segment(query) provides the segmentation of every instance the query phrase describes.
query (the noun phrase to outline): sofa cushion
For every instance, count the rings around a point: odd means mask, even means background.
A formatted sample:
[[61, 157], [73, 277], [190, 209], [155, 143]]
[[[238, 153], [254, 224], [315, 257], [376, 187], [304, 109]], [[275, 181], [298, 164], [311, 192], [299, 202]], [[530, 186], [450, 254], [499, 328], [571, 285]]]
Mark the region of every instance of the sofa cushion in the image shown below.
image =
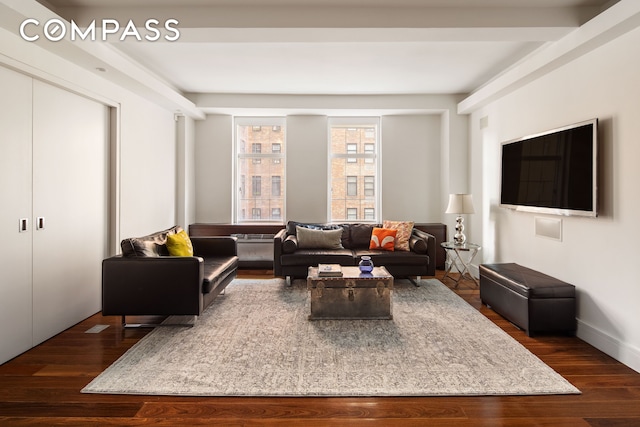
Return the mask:
[[382, 250], [393, 251], [395, 246], [397, 230], [382, 228], [374, 227], [371, 236], [369, 249], [376, 250]]
[[238, 263], [238, 257], [212, 257], [204, 259], [203, 268], [204, 272], [202, 288], [202, 293], [207, 294], [217, 287], [219, 283], [223, 282], [229, 274], [233, 273], [237, 269]]
[[406, 266], [415, 265], [428, 265], [429, 261], [429, 256], [412, 252], [396, 251], [362, 250], [356, 250], [355, 253], [358, 263], [362, 256], [370, 256], [375, 266], [389, 266], [408, 265]]
[[124, 257], [154, 257], [166, 255], [170, 255], [166, 246], [167, 234], [175, 234], [181, 231], [183, 229], [178, 226], [174, 226], [174, 227], [142, 237], [126, 238], [121, 241], [121, 248]]
[[352, 251], [347, 249], [328, 250], [318, 249], [298, 249], [295, 254], [283, 254], [280, 258], [281, 265], [286, 266], [316, 266], [319, 264], [339, 264], [345, 266], [350, 266], [355, 265], [355, 260]]
[[348, 236], [349, 234], [348, 245], [344, 246], [351, 249], [368, 249], [370, 244], [373, 228], [379, 226], [379, 224], [368, 224], [357, 223], [348, 225]]
[[325, 230], [321, 229], [313, 229], [297, 226], [296, 229], [296, 235], [299, 249], [342, 249], [342, 228]]
[[401, 251], [409, 251], [410, 249], [409, 239], [410, 239], [414, 225], [414, 221], [395, 221], [385, 220], [383, 223], [383, 228], [394, 229], [398, 231], [395, 242], [395, 249]]
[[168, 234], [166, 243], [168, 251], [171, 256], [193, 256], [194, 252], [192, 243], [190, 239], [185, 230], [182, 230], [177, 233], [173, 234]]

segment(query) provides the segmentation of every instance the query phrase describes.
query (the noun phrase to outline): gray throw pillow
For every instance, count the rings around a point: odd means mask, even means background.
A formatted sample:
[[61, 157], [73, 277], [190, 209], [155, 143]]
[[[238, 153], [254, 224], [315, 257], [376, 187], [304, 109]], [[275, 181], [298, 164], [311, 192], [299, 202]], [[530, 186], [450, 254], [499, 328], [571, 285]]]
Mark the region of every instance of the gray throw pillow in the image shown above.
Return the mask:
[[341, 243], [342, 229], [330, 230], [315, 230], [297, 226], [296, 229], [296, 234], [298, 242], [298, 248], [303, 249], [344, 249]]

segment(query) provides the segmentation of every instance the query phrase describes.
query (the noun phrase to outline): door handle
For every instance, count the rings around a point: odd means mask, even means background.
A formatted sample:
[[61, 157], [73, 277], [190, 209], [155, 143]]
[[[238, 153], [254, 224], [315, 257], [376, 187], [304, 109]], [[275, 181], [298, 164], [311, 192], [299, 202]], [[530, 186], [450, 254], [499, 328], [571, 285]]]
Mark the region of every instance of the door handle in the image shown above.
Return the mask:
[[28, 218], [21, 218], [19, 221], [19, 232], [22, 233], [27, 232], [28, 230]]
[[41, 230], [45, 228], [45, 218], [43, 217], [37, 217], [36, 220], [36, 230]]

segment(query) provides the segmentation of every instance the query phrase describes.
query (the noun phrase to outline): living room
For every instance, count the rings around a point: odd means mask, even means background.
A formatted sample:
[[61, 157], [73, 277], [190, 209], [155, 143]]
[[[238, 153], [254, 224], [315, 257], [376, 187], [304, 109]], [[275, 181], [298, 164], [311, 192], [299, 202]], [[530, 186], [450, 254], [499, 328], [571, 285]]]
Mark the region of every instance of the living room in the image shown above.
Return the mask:
[[[452, 229], [455, 217], [445, 213], [449, 193], [463, 192], [473, 194], [476, 213], [465, 218], [468, 240], [483, 245], [473, 265], [491, 262], [516, 262], [576, 285], [578, 296], [578, 337], [634, 370], [640, 372], [640, 320], [635, 302], [640, 296], [631, 274], [637, 252], [631, 240], [639, 233], [633, 220], [639, 207], [634, 187], [640, 178], [636, 164], [640, 88], [637, 84], [640, 62], [635, 52], [640, 41], [640, 7], [635, 0], [612, 2], [565, 2], [607, 9], [594, 18], [530, 50], [513, 66], [505, 67], [465, 93], [310, 94], [196, 93], [181, 90], [136, 65], [131, 59], [94, 43], [46, 42], [28, 43], [16, 31], [25, 18], [38, 18], [41, 23], [59, 16], [36, 1], [1, 1], [2, 20], [0, 61], [5, 68], [89, 97], [107, 105], [116, 121], [110, 147], [109, 182], [110, 189], [108, 255], [115, 253], [122, 238], [142, 235], [178, 224], [233, 222], [231, 189], [233, 180], [233, 121], [235, 116], [286, 116], [287, 134], [287, 219], [314, 222], [327, 222], [327, 164], [327, 139], [327, 124], [330, 117], [351, 115], [380, 117], [382, 134], [381, 209], [385, 219], [409, 219], [419, 222], [443, 222]], [[599, 212], [597, 218], [553, 217], [561, 223], [561, 239], [548, 239], [535, 235], [536, 216], [499, 207], [499, 153], [502, 142], [593, 118], [599, 119]], [[65, 17], [105, 17], [89, 6], [75, 8], [65, 2], [54, 2]], [[146, 15], [144, 11], [120, 9], [117, 18]], [[11, 218], [7, 233], [14, 231], [15, 221]], [[258, 25], [250, 19], [245, 26]]]

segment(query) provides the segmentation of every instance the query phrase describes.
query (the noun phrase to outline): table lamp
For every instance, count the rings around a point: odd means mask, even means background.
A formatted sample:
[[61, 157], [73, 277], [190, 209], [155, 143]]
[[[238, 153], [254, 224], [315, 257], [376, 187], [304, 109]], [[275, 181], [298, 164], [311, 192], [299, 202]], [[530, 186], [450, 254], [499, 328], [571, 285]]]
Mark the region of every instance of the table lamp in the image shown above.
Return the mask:
[[466, 241], [466, 237], [463, 232], [464, 228], [462, 214], [471, 214], [475, 213], [473, 206], [472, 194], [450, 194], [449, 198], [449, 202], [445, 213], [452, 214], [457, 214], [455, 227], [456, 233], [454, 236], [454, 243], [457, 245], [463, 245]]

